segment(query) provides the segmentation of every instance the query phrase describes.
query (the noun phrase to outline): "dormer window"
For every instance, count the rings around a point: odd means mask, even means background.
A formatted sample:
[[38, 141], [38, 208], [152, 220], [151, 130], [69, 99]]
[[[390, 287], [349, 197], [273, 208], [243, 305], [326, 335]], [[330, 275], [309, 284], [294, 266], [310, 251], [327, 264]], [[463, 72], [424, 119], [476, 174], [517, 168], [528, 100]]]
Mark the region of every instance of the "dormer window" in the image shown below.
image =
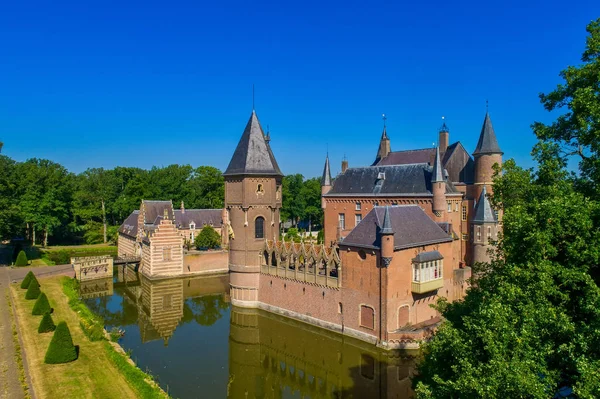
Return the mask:
[[195, 230], [196, 226], [194, 222], [192, 221], [189, 226], [191, 230]]
[[385, 180], [385, 172], [379, 172], [378, 175], [377, 179], [380, 180]]

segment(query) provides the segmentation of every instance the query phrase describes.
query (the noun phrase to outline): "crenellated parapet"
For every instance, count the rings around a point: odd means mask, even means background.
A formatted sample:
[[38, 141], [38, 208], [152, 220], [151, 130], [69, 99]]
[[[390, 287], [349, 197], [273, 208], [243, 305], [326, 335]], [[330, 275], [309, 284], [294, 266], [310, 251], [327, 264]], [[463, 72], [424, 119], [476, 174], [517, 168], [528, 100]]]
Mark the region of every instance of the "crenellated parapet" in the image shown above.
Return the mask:
[[328, 287], [341, 288], [342, 261], [339, 256], [337, 244], [326, 246], [318, 244], [301, 242], [300, 243], [281, 241], [265, 240], [261, 266], [261, 273], [298, 281], [312, 283]]

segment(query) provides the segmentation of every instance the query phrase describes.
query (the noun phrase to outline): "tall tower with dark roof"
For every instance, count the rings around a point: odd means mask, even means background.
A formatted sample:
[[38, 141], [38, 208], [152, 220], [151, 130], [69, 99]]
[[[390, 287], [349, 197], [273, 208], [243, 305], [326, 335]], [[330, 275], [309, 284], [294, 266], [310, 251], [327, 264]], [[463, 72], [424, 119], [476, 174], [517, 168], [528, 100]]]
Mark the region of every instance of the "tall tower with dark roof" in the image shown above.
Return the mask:
[[498, 218], [496, 213], [489, 201], [487, 194], [486, 186], [484, 185], [476, 205], [473, 218], [471, 219], [472, 233], [472, 240], [473, 256], [472, 263], [485, 262], [489, 262], [490, 258], [488, 251], [492, 245], [492, 241], [497, 240], [498, 228]]
[[437, 147], [432, 172], [431, 184], [433, 197], [432, 209], [435, 215], [439, 220], [443, 220], [445, 211], [447, 206], [446, 197], [446, 180], [444, 175], [444, 171], [441, 165], [441, 159], [439, 147]]
[[385, 121], [386, 119], [384, 115], [384, 125], [382, 134], [376, 158], [373, 164], [374, 165], [375, 165], [382, 159], [386, 157], [391, 151], [391, 146], [389, 136], [388, 138], [387, 134]]
[[332, 185], [332, 181], [330, 167], [329, 159], [327, 154], [326, 158], [323, 172], [321, 180], [321, 189], [322, 199], [321, 203], [323, 211], [326, 206], [325, 199], [322, 197], [330, 191]]
[[265, 240], [278, 238], [282, 196], [281, 187], [283, 175], [277, 163], [255, 112], [253, 111], [224, 175], [225, 181], [225, 206], [229, 215], [230, 225], [233, 233], [229, 248], [229, 266], [232, 304], [249, 308], [257, 306], [260, 268]]
[[475, 170], [474, 174], [475, 192], [472, 198], [478, 198], [484, 185], [493, 186], [492, 177], [494, 172], [493, 167], [494, 164], [502, 165], [502, 157], [503, 153], [499, 147], [489, 113], [486, 112], [478, 143], [473, 155], [475, 160]]

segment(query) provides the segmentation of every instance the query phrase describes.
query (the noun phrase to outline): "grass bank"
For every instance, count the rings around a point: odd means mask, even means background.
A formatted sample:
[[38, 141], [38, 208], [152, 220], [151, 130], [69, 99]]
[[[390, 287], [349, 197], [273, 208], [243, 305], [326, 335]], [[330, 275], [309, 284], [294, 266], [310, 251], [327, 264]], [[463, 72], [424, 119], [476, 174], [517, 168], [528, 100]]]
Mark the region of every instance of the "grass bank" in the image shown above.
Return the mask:
[[[35, 301], [24, 300], [25, 291], [21, 289], [18, 284], [11, 284], [11, 289], [16, 309], [16, 314], [29, 366], [29, 371], [37, 398], [117, 398], [164, 397], [161, 391], [150, 381], [144, 381], [149, 388], [150, 394], [140, 388], [139, 379], [131, 380], [129, 374], [123, 371], [123, 366], [115, 356], [121, 356], [123, 361], [128, 362], [128, 358], [118, 353], [107, 340], [91, 341], [80, 327], [80, 315], [85, 311], [77, 306], [74, 311], [69, 304], [70, 299], [63, 292], [63, 283], [70, 278], [58, 276], [39, 280], [41, 285], [41, 290], [45, 292], [54, 311], [52, 316], [56, 324], [63, 320], [67, 322], [75, 345], [79, 345], [79, 358], [74, 362], [56, 365], [44, 364], [44, 357], [53, 333], [38, 335], [37, 330], [41, 316], [32, 316], [31, 312]], [[128, 363], [131, 368], [138, 370], [135, 366]]]

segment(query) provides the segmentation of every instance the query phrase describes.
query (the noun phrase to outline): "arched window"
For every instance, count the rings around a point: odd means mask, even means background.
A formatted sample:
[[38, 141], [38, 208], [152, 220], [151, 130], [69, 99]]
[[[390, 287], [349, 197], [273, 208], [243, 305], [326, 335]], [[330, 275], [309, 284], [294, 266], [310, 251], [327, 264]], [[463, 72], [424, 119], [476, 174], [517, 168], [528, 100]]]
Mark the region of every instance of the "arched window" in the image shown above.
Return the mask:
[[260, 239], [264, 238], [264, 223], [265, 219], [260, 216], [255, 219], [255, 238]]

